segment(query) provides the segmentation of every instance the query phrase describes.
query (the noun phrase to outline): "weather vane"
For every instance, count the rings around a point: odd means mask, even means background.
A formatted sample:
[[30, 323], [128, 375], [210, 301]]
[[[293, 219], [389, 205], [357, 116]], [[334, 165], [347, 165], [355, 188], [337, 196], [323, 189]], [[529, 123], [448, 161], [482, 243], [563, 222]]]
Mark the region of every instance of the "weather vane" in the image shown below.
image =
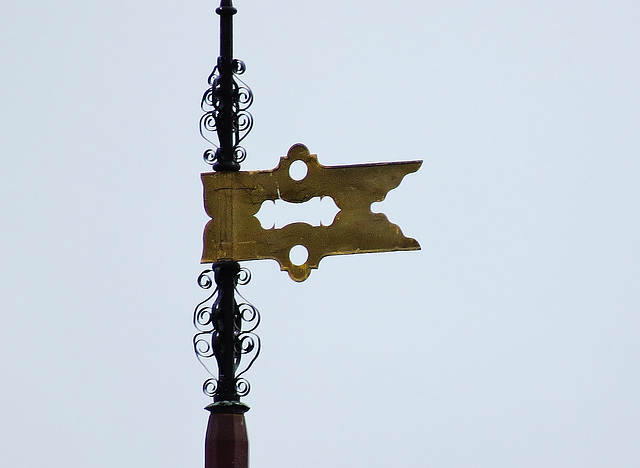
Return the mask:
[[[247, 110], [253, 102], [253, 93], [239, 77], [246, 70], [243, 62], [233, 58], [233, 16], [237, 11], [230, 0], [222, 0], [216, 12], [220, 17], [220, 55], [209, 79], [209, 86], [202, 99], [201, 135], [216, 148], [206, 150], [203, 157], [215, 172], [202, 173], [205, 209], [210, 219], [205, 228], [201, 263], [212, 263], [212, 268], [204, 271], [197, 280], [203, 289], [214, 289], [213, 293], [195, 308], [194, 323], [199, 332], [193, 337], [196, 356], [212, 376], [204, 383], [204, 392], [214, 400], [207, 408], [210, 412], [205, 445], [205, 468], [248, 468], [248, 443], [244, 414], [250, 408], [239, 400], [249, 393], [250, 385], [244, 376], [260, 353], [260, 340], [255, 331], [260, 321], [259, 311], [239, 294], [237, 287], [250, 281], [250, 271], [240, 267], [238, 261], [275, 259], [294, 281], [305, 281], [325, 256], [335, 255], [420, 249], [417, 240], [405, 237], [398, 226], [390, 222], [384, 214], [371, 212], [371, 203], [383, 201], [388, 192], [398, 186], [406, 175], [419, 169], [422, 161], [411, 161], [324, 167], [303, 144], [293, 145], [273, 170], [255, 171], [240, 171], [240, 164], [246, 157], [246, 150], [239, 145], [253, 126], [253, 118]], [[268, 200], [300, 203], [326, 196], [333, 199], [339, 210], [330, 226], [314, 226], [299, 222], [279, 228], [263, 229], [256, 216], [263, 202]], [[299, 264], [291, 261], [291, 251], [301, 246], [306, 249], [307, 259]], [[305, 177], [292, 177], [289, 168], [300, 160], [306, 167]], [[209, 370], [208, 362], [215, 363], [216, 371]], [[217, 137], [217, 143], [209, 137]]]

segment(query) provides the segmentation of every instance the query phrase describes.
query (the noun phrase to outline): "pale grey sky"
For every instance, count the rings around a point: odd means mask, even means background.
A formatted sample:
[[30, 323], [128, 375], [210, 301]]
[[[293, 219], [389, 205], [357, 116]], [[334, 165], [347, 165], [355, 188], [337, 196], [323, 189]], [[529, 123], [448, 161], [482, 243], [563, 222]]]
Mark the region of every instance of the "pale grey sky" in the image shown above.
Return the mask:
[[[640, 3], [629, 1], [464, 1], [252, 2], [236, 0], [236, 56], [248, 64], [244, 79], [255, 93], [255, 128], [244, 143], [249, 155], [243, 169], [272, 169], [293, 143], [305, 143], [324, 165], [424, 159], [423, 167], [390, 193], [381, 210], [421, 243], [423, 251], [326, 258], [303, 284], [296, 284], [271, 261], [247, 262], [254, 279], [241, 293], [261, 310], [262, 355], [247, 376], [252, 385], [247, 416], [252, 467], [592, 468], [637, 468], [640, 457], [639, 172]], [[0, 346], [2, 466], [26, 468], [201, 467], [208, 400], [199, 390], [206, 376], [191, 350], [193, 307], [206, 296], [196, 285], [205, 217], [199, 174], [209, 169], [200, 158], [207, 145], [198, 135], [199, 101], [218, 53], [216, 2], [123, 1], [99, 2], [4, 1], [0, 18], [0, 126], [2, 218]]]

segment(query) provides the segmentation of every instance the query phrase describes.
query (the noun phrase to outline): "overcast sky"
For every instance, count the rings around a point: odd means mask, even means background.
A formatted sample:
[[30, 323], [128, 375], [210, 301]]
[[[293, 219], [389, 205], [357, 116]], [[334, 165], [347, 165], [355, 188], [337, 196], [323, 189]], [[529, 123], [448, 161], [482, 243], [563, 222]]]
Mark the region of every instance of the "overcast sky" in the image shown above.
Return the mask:
[[[240, 292], [261, 310], [262, 354], [247, 376], [252, 385], [247, 418], [253, 468], [389, 467], [486, 468], [636, 468], [640, 459], [640, 222], [640, 100], [640, 2], [619, 0], [465, 1], [237, 1], [235, 56], [248, 64], [244, 79], [255, 93], [255, 129], [244, 142], [249, 154], [243, 169], [272, 169], [293, 143], [303, 142], [326, 165], [423, 159], [423, 167], [391, 192], [379, 209], [422, 245], [422, 251], [325, 258], [305, 283], [294, 283], [273, 261], [247, 262], [254, 280]], [[200, 99], [218, 53], [217, 2], [23, 0], [3, 3], [0, 19], [1, 242], [0, 387], [0, 465], [23, 468], [182, 468], [203, 466], [203, 445], [207, 416], [201, 385], [207, 377], [192, 351], [192, 310], [206, 295], [197, 285], [204, 214], [200, 173], [210, 170], [200, 157], [208, 145], [199, 135]]]

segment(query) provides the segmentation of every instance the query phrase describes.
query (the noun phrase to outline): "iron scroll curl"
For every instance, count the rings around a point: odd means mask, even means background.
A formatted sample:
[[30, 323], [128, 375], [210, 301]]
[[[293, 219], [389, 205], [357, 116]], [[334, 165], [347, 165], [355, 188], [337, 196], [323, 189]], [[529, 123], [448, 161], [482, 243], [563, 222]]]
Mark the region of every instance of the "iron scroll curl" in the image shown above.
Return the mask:
[[[198, 360], [211, 377], [206, 380], [203, 385], [203, 392], [210, 397], [216, 397], [220, 389], [220, 380], [218, 360], [225, 351], [218, 343], [219, 329], [217, 322], [220, 307], [218, 287], [209, 296], [195, 307], [193, 318], [193, 323], [198, 332], [194, 335], [193, 342], [194, 351]], [[243, 376], [251, 367], [260, 354], [261, 345], [260, 338], [255, 332], [259, 325], [261, 318], [258, 309], [250, 303], [235, 289], [235, 293], [241, 302], [235, 302], [234, 324], [234, 369], [233, 384], [239, 397], [244, 397], [250, 392], [251, 386], [248, 380]], [[211, 289], [215, 283], [213, 277], [214, 273], [212, 269], [207, 269], [200, 274], [197, 281], [199, 286], [203, 289]], [[235, 278], [235, 286], [249, 284], [251, 275], [248, 269], [241, 268]]]
[[[246, 72], [246, 65], [242, 60], [234, 59], [231, 65], [232, 88], [231, 101], [232, 114], [231, 121], [231, 127], [233, 136], [232, 151], [235, 163], [240, 163], [245, 160], [247, 152], [240, 144], [252, 129], [254, 120], [248, 109], [253, 103], [254, 97], [253, 92], [245, 82], [238, 77]], [[208, 81], [209, 86], [202, 96], [201, 103], [201, 108], [204, 113], [200, 119], [199, 127], [201, 136], [215, 147], [204, 150], [203, 159], [207, 164], [214, 165], [218, 159], [221, 138], [220, 131], [224, 126], [220, 124], [222, 117], [222, 110], [224, 106], [220, 68], [217, 64], [209, 76]], [[218, 142], [214, 141], [217, 136]]]

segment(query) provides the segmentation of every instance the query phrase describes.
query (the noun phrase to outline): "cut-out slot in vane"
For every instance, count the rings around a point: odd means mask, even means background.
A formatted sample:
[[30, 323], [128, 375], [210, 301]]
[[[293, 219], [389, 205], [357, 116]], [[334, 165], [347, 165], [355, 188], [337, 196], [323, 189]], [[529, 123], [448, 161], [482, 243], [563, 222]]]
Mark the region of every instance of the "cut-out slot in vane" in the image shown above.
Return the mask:
[[340, 210], [333, 200], [329, 195], [324, 197], [315, 197], [306, 202], [300, 203], [290, 203], [281, 199], [275, 200], [267, 200], [263, 202], [259, 211], [255, 216], [260, 222], [263, 229], [278, 229], [288, 225], [300, 222], [308, 224], [312, 226], [330, 226], [333, 222], [337, 214]]

